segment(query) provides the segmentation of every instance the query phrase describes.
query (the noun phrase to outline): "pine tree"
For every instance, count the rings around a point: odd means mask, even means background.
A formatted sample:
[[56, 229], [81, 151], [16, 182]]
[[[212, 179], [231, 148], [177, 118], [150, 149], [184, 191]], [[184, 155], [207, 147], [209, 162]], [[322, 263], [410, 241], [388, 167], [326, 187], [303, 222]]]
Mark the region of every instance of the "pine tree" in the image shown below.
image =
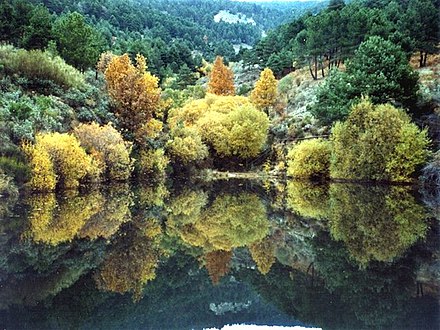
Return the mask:
[[208, 86], [207, 92], [212, 93], [218, 95], [235, 95], [234, 79], [232, 71], [223, 63], [223, 57], [217, 56], [213, 65]]
[[277, 82], [271, 69], [270, 68], [266, 68], [261, 72], [259, 80], [256, 83], [255, 87], [250, 96], [251, 101], [258, 109], [267, 111], [269, 107], [273, 106], [275, 104], [277, 95]]

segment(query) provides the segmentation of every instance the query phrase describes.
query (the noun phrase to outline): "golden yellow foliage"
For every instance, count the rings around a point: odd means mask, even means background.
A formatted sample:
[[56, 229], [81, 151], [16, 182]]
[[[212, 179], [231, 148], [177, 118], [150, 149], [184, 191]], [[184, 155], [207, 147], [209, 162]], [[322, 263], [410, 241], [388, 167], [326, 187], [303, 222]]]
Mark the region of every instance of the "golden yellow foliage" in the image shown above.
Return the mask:
[[105, 73], [109, 95], [117, 105], [116, 114], [122, 127], [129, 132], [133, 132], [137, 140], [142, 140], [142, 136], [138, 135], [142, 127], [151, 119], [158, 109], [160, 97], [160, 90], [158, 86], [158, 78], [146, 71], [147, 68], [145, 58], [139, 54], [136, 58], [136, 65], [133, 65], [128, 55], [123, 55], [114, 57], [109, 64]]
[[292, 147], [288, 153], [287, 157], [288, 161], [287, 175], [290, 176], [300, 178], [327, 178], [329, 175], [330, 158], [331, 150], [330, 143], [321, 139], [311, 139], [302, 141]]
[[58, 203], [54, 194], [41, 194], [32, 196], [29, 202], [31, 207], [30, 222], [30, 227], [27, 235], [31, 237], [35, 242], [53, 245], [57, 245], [64, 242], [68, 242], [74, 239], [81, 229], [91, 217], [100, 211], [104, 203], [104, 198], [99, 192], [94, 192], [84, 196], [77, 196], [73, 193], [69, 194]]
[[132, 143], [124, 141], [122, 135], [110, 124], [100, 126], [96, 123], [92, 123], [90, 124], [81, 124], [74, 129], [74, 134], [79, 140], [83, 148], [85, 148], [98, 164], [102, 165], [101, 172], [107, 175], [110, 180], [126, 180], [131, 176], [134, 160], [130, 158]]
[[[242, 158], [255, 157], [262, 149], [266, 141], [269, 124], [269, 120], [267, 115], [256, 109], [246, 97], [238, 96], [220, 96], [209, 94], [203, 99], [190, 102], [181, 109], [175, 109], [170, 113], [169, 122], [172, 130], [177, 130], [182, 127], [193, 127], [197, 129], [204, 142], [211, 145], [220, 156], [237, 156]], [[186, 150], [185, 145], [182, 140], [178, 139], [180, 146]], [[186, 146], [196, 142], [187, 138]], [[183, 153], [178, 157], [183, 158]], [[178, 152], [178, 150], [173, 150], [173, 152]], [[195, 156], [190, 154], [190, 158]]]
[[276, 103], [277, 93], [277, 81], [273, 74], [272, 70], [269, 68], [265, 68], [261, 73], [258, 81], [256, 82], [255, 87], [251, 93], [250, 98], [253, 104], [260, 110], [265, 110], [272, 106]]
[[140, 179], [145, 180], [151, 179], [160, 180], [164, 179], [166, 176], [166, 169], [169, 163], [169, 158], [165, 155], [164, 150], [160, 148], [155, 150], [142, 150], [139, 155], [138, 166], [139, 170], [138, 172]]
[[175, 158], [179, 161], [186, 165], [192, 162], [196, 162], [202, 160], [208, 156], [208, 150], [207, 146], [203, 143], [200, 135], [197, 129], [190, 127], [176, 127], [171, 133], [172, 137], [167, 144], [167, 149], [171, 156]]
[[59, 184], [65, 188], [77, 188], [80, 181], [88, 175], [94, 176], [99, 175], [100, 170], [97, 166], [97, 162], [94, 162], [91, 156], [87, 155], [85, 151], [81, 147], [79, 142], [74, 135], [57, 133], [38, 133], [35, 139], [35, 146], [24, 145], [24, 150], [30, 157], [31, 168], [32, 170], [31, 188], [35, 190], [53, 190], [53, 178], [48, 160], [52, 161], [52, 166]]
[[210, 75], [210, 79], [208, 85], [207, 92], [218, 95], [235, 95], [234, 78], [232, 71], [223, 63], [223, 57], [217, 56], [214, 62]]
[[29, 183], [30, 188], [35, 191], [46, 192], [53, 191], [56, 186], [56, 177], [52, 161], [49, 154], [45, 148], [41, 145], [32, 145], [26, 142], [22, 144], [22, 148], [26, 155], [29, 160], [31, 171], [31, 179]]

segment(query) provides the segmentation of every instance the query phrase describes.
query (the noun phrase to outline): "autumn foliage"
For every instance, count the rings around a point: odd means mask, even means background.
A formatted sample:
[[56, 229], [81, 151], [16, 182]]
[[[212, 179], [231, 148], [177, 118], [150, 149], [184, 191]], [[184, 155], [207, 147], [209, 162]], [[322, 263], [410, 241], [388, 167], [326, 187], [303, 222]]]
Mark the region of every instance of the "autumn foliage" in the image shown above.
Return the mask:
[[96, 163], [100, 165], [101, 171], [109, 180], [125, 180], [129, 178], [133, 169], [133, 159], [130, 158], [130, 154], [132, 146], [131, 143], [125, 141], [120, 133], [110, 124], [104, 126], [100, 126], [94, 122], [90, 124], [82, 124], [74, 129], [74, 133], [80, 142], [82, 147], [95, 159]]
[[207, 92], [218, 95], [234, 95], [235, 93], [234, 80], [233, 73], [223, 62], [223, 57], [217, 56], [213, 65], [208, 86]]
[[109, 94], [115, 103], [116, 107], [115, 113], [122, 128], [131, 133], [134, 139], [141, 140], [139, 135], [143, 128], [155, 114], [158, 108], [160, 95], [160, 90], [158, 86], [158, 78], [146, 71], [147, 67], [145, 58], [141, 55], [137, 55], [135, 65], [133, 65], [128, 55], [115, 56], [110, 62], [105, 72], [105, 76]]
[[275, 104], [277, 95], [277, 82], [271, 69], [266, 67], [261, 73], [258, 81], [256, 82], [255, 87], [251, 94], [250, 98], [252, 102], [258, 109], [267, 111], [267, 109]]
[[28, 157], [32, 171], [31, 176], [30, 186], [32, 190], [41, 191], [49, 191], [55, 189], [53, 172], [55, 173], [56, 183], [66, 189], [77, 188], [81, 180], [85, 179], [87, 175], [94, 177], [99, 176], [100, 170], [90, 155], [87, 154], [74, 135], [63, 133], [47, 133], [43, 134], [36, 134], [35, 145], [27, 144], [23, 144], [23, 149]]

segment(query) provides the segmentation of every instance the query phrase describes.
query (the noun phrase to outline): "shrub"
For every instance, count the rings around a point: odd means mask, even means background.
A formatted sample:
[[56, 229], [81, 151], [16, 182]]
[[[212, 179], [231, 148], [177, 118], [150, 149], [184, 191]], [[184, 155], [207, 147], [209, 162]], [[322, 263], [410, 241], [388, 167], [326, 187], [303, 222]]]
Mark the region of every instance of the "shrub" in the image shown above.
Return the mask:
[[93, 161], [92, 157], [86, 154], [85, 150], [81, 148], [79, 141], [73, 135], [57, 133], [36, 134], [36, 140], [34, 145], [27, 144], [23, 144], [23, 149], [29, 158], [32, 176], [30, 185], [33, 190], [44, 191], [49, 191], [55, 189], [56, 179], [60, 185], [66, 189], [78, 187], [80, 180], [84, 179], [86, 175], [95, 176], [99, 174], [100, 170]]
[[81, 124], [74, 129], [74, 133], [82, 145], [90, 155], [96, 159], [96, 161], [102, 164], [101, 172], [107, 176], [111, 180], [126, 180], [132, 175], [134, 160], [130, 158], [132, 144], [125, 141], [120, 133], [110, 124], [100, 126], [94, 122], [90, 124]]
[[44, 192], [47, 191], [53, 191], [55, 188], [57, 179], [55, 173], [51, 158], [49, 154], [45, 148], [41, 145], [32, 145], [25, 142], [22, 146], [23, 150], [28, 157], [31, 171], [31, 177], [29, 185], [32, 190]]
[[375, 106], [366, 98], [359, 104], [354, 106], [346, 122], [336, 124], [331, 133], [332, 149], [330, 172], [331, 176], [335, 178], [400, 181], [408, 181], [418, 166], [422, 165], [429, 154], [427, 149], [429, 142], [426, 130], [420, 131], [410, 120], [409, 116], [402, 111], [388, 104]]
[[167, 149], [172, 157], [186, 165], [192, 162], [196, 162], [202, 160], [208, 156], [208, 150], [207, 146], [203, 143], [201, 137], [199, 133], [196, 128], [190, 127], [178, 127], [171, 132], [172, 136], [171, 140], [167, 144]]
[[300, 178], [327, 178], [329, 175], [330, 158], [331, 150], [330, 145], [328, 142], [321, 139], [313, 139], [311, 140], [305, 140], [295, 145], [289, 152], [287, 156], [288, 160], [288, 165], [287, 174], [290, 176]]
[[15, 157], [0, 157], [0, 171], [2, 171], [8, 176], [13, 178], [17, 184], [22, 184], [26, 182], [30, 179], [30, 168], [24, 162], [19, 159]]
[[7, 175], [0, 169], [0, 198], [6, 196], [17, 196], [18, 194], [18, 190], [13, 181], [11, 177]]
[[71, 66], [66, 64], [64, 60], [57, 56], [52, 56], [52, 54], [46, 51], [36, 50], [29, 50], [17, 49], [8, 45], [0, 46], [0, 65], [7, 74], [17, 74], [36, 81], [40, 80], [44, 81], [49, 80], [67, 89], [74, 87], [79, 88], [84, 85], [84, 79], [80, 72]]
[[138, 163], [138, 173], [141, 179], [147, 179], [151, 178], [156, 179], [164, 179], [166, 175], [166, 169], [169, 163], [169, 159], [164, 153], [164, 149], [158, 149], [154, 150], [142, 150], [140, 153]]
[[[193, 101], [188, 103], [181, 109], [173, 109], [170, 113], [168, 121], [172, 131], [179, 125], [196, 128], [205, 143], [211, 145], [220, 156], [237, 156], [243, 158], [255, 157], [262, 149], [265, 144], [269, 125], [269, 121], [267, 115], [256, 109], [246, 97], [236, 96], [218, 96], [209, 94], [204, 99]], [[179, 152], [174, 148], [174, 152]]]

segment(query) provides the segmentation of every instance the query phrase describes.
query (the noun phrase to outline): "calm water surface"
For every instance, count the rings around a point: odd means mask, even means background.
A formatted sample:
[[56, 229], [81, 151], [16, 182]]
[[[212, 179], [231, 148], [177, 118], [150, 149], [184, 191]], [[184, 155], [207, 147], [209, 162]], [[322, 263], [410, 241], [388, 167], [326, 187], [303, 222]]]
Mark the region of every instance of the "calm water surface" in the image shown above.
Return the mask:
[[410, 188], [345, 184], [321, 186], [300, 182], [263, 187], [255, 183], [230, 181], [225, 183], [140, 186], [118, 185], [73, 193], [34, 195], [0, 200], [0, 328], [8, 329], [199, 329], [237, 323], [320, 327], [325, 329], [439, 329], [439, 220], [435, 211], [424, 204]]

